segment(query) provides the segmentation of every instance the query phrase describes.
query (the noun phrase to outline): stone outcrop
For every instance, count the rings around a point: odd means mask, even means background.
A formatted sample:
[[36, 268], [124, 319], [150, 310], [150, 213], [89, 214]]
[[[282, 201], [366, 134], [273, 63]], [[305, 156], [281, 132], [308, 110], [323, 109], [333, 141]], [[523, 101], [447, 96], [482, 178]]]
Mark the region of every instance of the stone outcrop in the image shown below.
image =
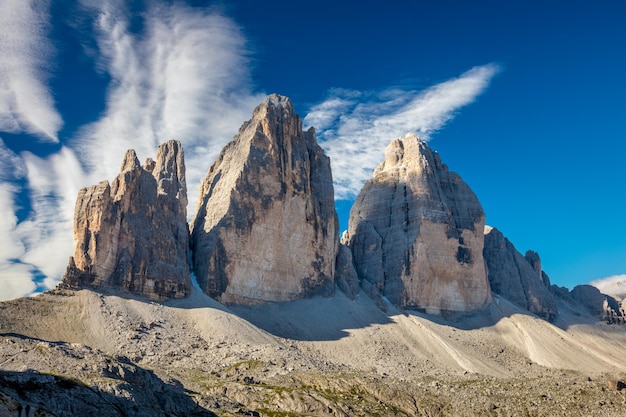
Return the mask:
[[335, 283], [336, 281], [337, 286], [345, 295], [354, 300], [359, 292], [359, 280], [358, 275], [354, 266], [352, 254], [349, 248], [345, 244], [341, 243], [339, 249], [336, 262]]
[[145, 369], [133, 363], [126, 357], [108, 354], [96, 349], [75, 343], [49, 342], [18, 335], [4, 335], [0, 340], [2, 347], [0, 356], [5, 358], [10, 354], [15, 360], [5, 361], [0, 372], [0, 416], [23, 417], [82, 416], [115, 417], [128, 416], [141, 417], [164, 416], [182, 416], [215, 417], [215, 414], [199, 406], [185, 391], [181, 383], [171, 381], [165, 381], [158, 377], [153, 370]]
[[334, 204], [334, 194], [329, 160], [317, 143], [314, 128], [302, 132], [301, 118], [296, 115], [290, 100], [278, 95], [271, 95], [254, 110], [252, 119], [244, 123], [239, 132], [223, 150], [201, 185], [199, 202], [192, 225], [191, 240], [193, 255], [193, 268], [199, 284], [205, 293], [223, 303], [252, 304], [269, 301], [287, 301], [319, 295], [328, 296], [333, 295], [335, 263], [338, 249], [338, 222]]
[[111, 184], [106, 181], [79, 191], [75, 207], [74, 228], [75, 251], [70, 260], [62, 285], [75, 288], [122, 288], [154, 300], [161, 300], [184, 297], [190, 293], [191, 285], [188, 259], [189, 235], [186, 219], [187, 198], [183, 149], [178, 141], [170, 141], [158, 147], [156, 160], [148, 159], [142, 168], [134, 151], [129, 149], [125, 154], [120, 173]]
[[528, 251], [524, 257], [505, 236], [497, 229], [486, 226], [483, 256], [488, 270], [488, 276], [492, 291], [502, 296], [517, 305], [547, 320], [553, 320], [558, 314], [556, 303], [550, 288], [550, 281], [546, 274], [542, 271], [540, 257], [534, 252]]
[[547, 274], [543, 271], [540, 258], [537, 252], [528, 249], [524, 256], [526, 260], [531, 266], [539, 278], [543, 283], [545, 287], [550, 288], [551, 284], [550, 280]]
[[445, 311], [468, 311], [483, 308], [491, 302], [491, 294], [483, 260], [483, 232], [485, 217], [482, 207], [471, 189], [457, 174], [450, 171], [441, 161], [440, 157], [415, 135], [409, 134], [404, 138], [394, 139], [385, 151], [385, 161], [376, 168], [373, 178], [367, 181], [356, 200], [351, 211], [346, 243], [350, 247], [363, 290], [381, 304], [379, 298], [384, 296], [393, 304], [401, 307], [422, 309], [434, 313]]
[[622, 316], [622, 309], [619, 301], [609, 295], [601, 293], [600, 290], [593, 286], [589, 285], [577, 285], [570, 292], [571, 298], [580, 305], [587, 309], [591, 313], [595, 316], [602, 319], [608, 319]]

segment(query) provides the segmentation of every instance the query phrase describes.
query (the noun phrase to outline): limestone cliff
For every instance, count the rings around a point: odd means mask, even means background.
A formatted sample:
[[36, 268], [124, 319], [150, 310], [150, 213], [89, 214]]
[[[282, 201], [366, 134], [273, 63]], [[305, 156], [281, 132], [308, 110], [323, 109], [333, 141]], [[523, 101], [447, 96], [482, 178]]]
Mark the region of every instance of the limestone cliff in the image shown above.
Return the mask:
[[209, 170], [201, 186], [198, 206], [192, 223], [191, 242], [193, 253], [193, 266], [199, 285], [207, 294], [223, 303], [248, 304], [270, 301], [288, 301], [317, 295], [328, 296], [333, 294], [335, 262], [338, 249], [338, 222], [334, 204], [332, 179], [329, 160], [317, 143], [314, 129], [303, 132], [301, 121], [288, 98], [273, 94], [266, 99], [254, 110], [252, 119], [244, 123], [237, 135], [222, 151], [218, 159]]
[[122, 288], [154, 300], [185, 297], [190, 291], [188, 257], [189, 237], [186, 216], [187, 194], [186, 190], [184, 157], [182, 147], [178, 141], [170, 141], [159, 146], [155, 162], [149, 158], [145, 165], [141, 166], [134, 151], [129, 149], [125, 155], [120, 172], [111, 185], [106, 181], [79, 191], [75, 207], [74, 228], [75, 252], [71, 258], [62, 284], [69, 287], [110, 288]]
[[489, 281], [493, 292], [501, 295], [517, 305], [545, 319], [552, 320], [558, 315], [556, 303], [550, 289], [550, 282], [546, 274], [542, 271], [540, 258], [536, 252], [528, 251], [525, 256], [518, 252], [510, 241], [497, 229], [486, 226], [485, 231], [484, 258], [487, 266]]
[[375, 298], [385, 296], [391, 303], [403, 307], [423, 309], [430, 312], [451, 311], [469, 311], [487, 306], [492, 300], [483, 260], [483, 231], [485, 216], [479, 201], [466, 183], [455, 173], [449, 171], [437, 154], [415, 135], [409, 134], [404, 138], [394, 139], [385, 151], [385, 161], [375, 170], [373, 178], [367, 181], [356, 200], [351, 212], [346, 242], [351, 249], [363, 290]]

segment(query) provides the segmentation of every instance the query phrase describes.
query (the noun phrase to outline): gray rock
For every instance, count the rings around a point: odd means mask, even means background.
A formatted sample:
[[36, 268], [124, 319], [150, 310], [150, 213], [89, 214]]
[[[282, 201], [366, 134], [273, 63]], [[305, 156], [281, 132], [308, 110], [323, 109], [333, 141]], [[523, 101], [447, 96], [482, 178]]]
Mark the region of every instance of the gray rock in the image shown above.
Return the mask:
[[343, 244], [340, 245], [337, 257], [335, 279], [338, 288], [351, 299], [355, 299], [359, 291], [359, 282], [358, 275], [355, 269], [353, 262], [352, 254], [349, 248]]
[[449, 171], [437, 154], [415, 135], [409, 134], [404, 138], [394, 139], [385, 151], [385, 161], [374, 171], [374, 177], [366, 182], [352, 208], [346, 241], [352, 252], [355, 264], [363, 289], [375, 299], [384, 296], [393, 304], [401, 307], [422, 309], [434, 313], [445, 311], [468, 311], [483, 308], [491, 302], [491, 294], [482, 257], [483, 243], [484, 212], [476, 196], [457, 174]]
[[252, 304], [270, 301], [288, 301], [314, 296], [329, 296], [333, 294], [335, 265], [338, 248], [338, 222], [334, 204], [334, 194], [329, 160], [317, 143], [314, 129], [303, 132], [300, 117], [295, 114], [291, 100], [275, 94], [270, 96], [254, 110], [252, 119], [244, 123], [238, 134], [222, 151], [220, 156], [210, 169], [201, 186], [198, 206], [192, 225], [191, 243], [193, 251], [193, 267], [199, 284], [205, 293], [223, 303], [232, 304]]
[[522, 256], [513, 245], [499, 230], [489, 227], [485, 227], [484, 259], [487, 266], [489, 281], [493, 292], [502, 296], [517, 305], [547, 320], [554, 320], [558, 314], [557, 306], [549, 285], [549, 280], [541, 269], [541, 262], [537, 253], [531, 251], [527, 252], [526, 257]]
[[183, 150], [178, 141], [170, 141], [159, 146], [155, 162], [149, 158], [144, 167], [140, 166], [134, 150], [126, 151], [120, 172], [111, 185], [106, 181], [79, 191], [76, 203], [74, 222], [75, 251], [70, 260], [62, 285], [73, 288], [117, 289], [122, 288], [154, 300], [187, 297], [191, 287], [188, 262], [189, 234], [186, 219], [187, 199]]
[[540, 279], [547, 288], [550, 288], [551, 284], [550, 280], [547, 274], [542, 269], [540, 255], [536, 252], [528, 249], [524, 256], [526, 260], [531, 266]]
[[49, 342], [17, 335], [13, 336], [3, 335], [0, 339], [6, 355], [10, 353], [14, 360], [5, 361], [0, 372], [0, 416], [4, 408], [14, 413], [10, 416], [84, 416], [95, 415], [105, 417], [135, 416], [139, 417], [177, 415], [211, 417], [215, 414], [197, 405], [178, 381], [165, 382], [152, 371], [143, 368], [122, 357], [113, 357], [102, 352], [83, 345], [55, 342]]
[[591, 314], [599, 318], [604, 319], [618, 316], [622, 316], [622, 311], [620, 303], [614, 298], [608, 295], [601, 293], [600, 290], [593, 286], [589, 285], [578, 285], [573, 288], [570, 293], [572, 299], [580, 305], [587, 309]]

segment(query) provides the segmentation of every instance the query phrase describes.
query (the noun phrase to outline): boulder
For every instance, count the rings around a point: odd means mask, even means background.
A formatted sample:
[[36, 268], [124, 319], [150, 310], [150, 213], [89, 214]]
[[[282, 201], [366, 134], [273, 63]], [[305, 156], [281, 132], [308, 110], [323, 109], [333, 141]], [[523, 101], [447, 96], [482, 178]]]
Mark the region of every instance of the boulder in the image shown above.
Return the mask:
[[173, 140], [158, 146], [156, 160], [148, 159], [145, 165], [141, 166], [134, 151], [129, 149], [125, 154], [120, 173], [111, 184], [105, 181], [79, 191], [75, 207], [74, 226], [75, 249], [61, 285], [72, 288], [124, 289], [154, 300], [161, 300], [186, 297], [190, 292], [191, 286], [188, 258], [189, 235], [186, 217], [187, 193], [186, 189], [184, 157], [180, 142]]
[[244, 123], [235, 137], [222, 151], [218, 159], [209, 170], [201, 186], [199, 200], [191, 231], [194, 271], [200, 286], [206, 294], [225, 304], [249, 304], [293, 300], [315, 296], [330, 296], [335, 292], [334, 273], [339, 242], [338, 235], [338, 220], [334, 205], [334, 193], [329, 159], [317, 143], [314, 128], [303, 132], [301, 120], [288, 98], [274, 94], [270, 96], [254, 110], [252, 119]]
[[448, 170], [437, 153], [415, 135], [411, 135], [393, 140], [385, 150], [385, 161], [376, 168], [373, 178], [367, 181], [358, 196], [351, 211], [346, 241], [352, 252], [354, 263], [364, 291], [377, 301], [384, 296], [393, 304], [400, 307], [421, 309], [433, 313], [445, 311], [469, 311], [486, 307], [492, 300], [483, 260], [483, 231], [485, 216], [479, 201], [468, 185], [455, 173]]
[[548, 277], [542, 271], [539, 255], [531, 251], [527, 252], [526, 257], [516, 250], [514, 246], [498, 229], [487, 226], [485, 230], [485, 237], [483, 253], [488, 272], [488, 276], [492, 291], [502, 296], [517, 305], [543, 318], [551, 321], [556, 318], [558, 312], [555, 300], [551, 290]]

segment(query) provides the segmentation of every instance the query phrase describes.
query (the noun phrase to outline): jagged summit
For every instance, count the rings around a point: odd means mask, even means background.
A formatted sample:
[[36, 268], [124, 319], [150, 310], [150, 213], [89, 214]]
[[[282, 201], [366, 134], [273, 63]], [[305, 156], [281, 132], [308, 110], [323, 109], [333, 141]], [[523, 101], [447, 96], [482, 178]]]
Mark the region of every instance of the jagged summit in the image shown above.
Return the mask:
[[528, 251], [524, 257], [505, 236], [496, 228], [485, 226], [485, 241], [483, 255], [487, 266], [489, 282], [493, 292], [501, 295], [517, 305], [543, 318], [551, 321], [555, 319], [558, 314], [556, 302], [550, 288], [550, 283], [546, 274], [542, 271], [540, 258], [536, 252]]
[[273, 93], [266, 98], [257, 108], [258, 110], [262, 109], [275, 108], [283, 108], [289, 116], [294, 116], [294, 111], [293, 104], [288, 97]]
[[[385, 158], [365, 184], [352, 209], [349, 227], [340, 246], [329, 159], [318, 145], [313, 127], [305, 132], [289, 98], [273, 93], [259, 104], [209, 170], [201, 186], [190, 234], [186, 219], [187, 195], [183, 149], [179, 141], [170, 141], [159, 146], [155, 160], [148, 158], [142, 167], [134, 150], [128, 150], [122, 159], [121, 172], [110, 185], [107, 181], [79, 191], [74, 223], [76, 247], [63, 280], [63, 286], [75, 288], [122, 289], [156, 300], [184, 297], [190, 293], [189, 247], [192, 254], [193, 269], [204, 292], [224, 304], [253, 304], [332, 295], [336, 286], [354, 300], [362, 288], [384, 310], [389, 302], [403, 308], [416, 308], [430, 312], [479, 310], [491, 303], [491, 290], [546, 320], [554, 320], [558, 313], [555, 296], [578, 304], [590, 291], [573, 293], [551, 285], [537, 254], [529, 250], [523, 257], [499, 231], [489, 228], [483, 236], [485, 214], [476, 196], [462, 178], [442, 163], [440, 156], [414, 134], [392, 140], [385, 152]], [[620, 307], [603, 307], [599, 296], [591, 294], [590, 310], [620, 317]]]
[[128, 150], [124, 155], [120, 173], [110, 186], [107, 180], [79, 191], [75, 207], [74, 226], [75, 250], [61, 285], [74, 288], [123, 289], [156, 300], [185, 297], [190, 291], [190, 282], [188, 260], [188, 228], [186, 220], [187, 195], [186, 190], [184, 156], [180, 142], [171, 140], [158, 147], [156, 161], [148, 159], [145, 166], [141, 166], [134, 150]]
[[348, 232], [345, 241], [352, 251], [355, 265], [364, 290], [375, 297], [386, 296], [393, 304], [403, 307], [423, 309], [431, 312], [448, 311], [465, 311], [483, 308], [491, 302], [491, 295], [482, 256], [483, 242], [484, 213], [476, 196], [457, 174], [448, 170], [438, 155], [413, 133], [403, 138], [394, 139], [385, 150], [385, 160], [375, 169], [373, 178], [367, 181], [356, 200], [351, 212]]
[[331, 295], [334, 291], [335, 258], [338, 250], [338, 221], [334, 206], [334, 196], [329, 160], [317, 143], [314, 129], [303, 132], [300, 117], [294, 112], [292, 103], [288, 98], [274, 94], [267, 98], [254, 110], [252, 119], [243, 124], [238, 134], [222, 151], [220, 156], [210, 169], [201, 186], [199, 202], [191, 228], [191, 244], [193, 255], [193, 267], [199, 284], [206, 293], [224, 303], [249, 304], [270, 301], [287, 301], [318, 295]]
[[[155, 157], [141, 166], [134, 150], [126, 151], [116, 180], [80, 190], [76, 205], [75, 226], [76, 248], [60, 288], [32, 297], [0, 303], [0, 415], [194, 415], [347, 415], [411, 416], [436, 414], [445, 410], [451, 415], [478, 415], [488, 409], [503, 415], [623, 415], [626, 334], [621, 327], [597, 322], [601, 315], [608, 324], [624, 324], [624, 308], [592, 286], [578, 286], [571, 291], [551, 285], [538, 254], [529, 250], [523, 257], [497, 229], [483, 228], [485, 216], [477, 198], [457, 174], [450, 172], [428, 145], [412, 134], [392, 141], [386, 150], [385, 159], [362, 189], [351, 213], [350, 228], [339, 246], [329, 161], [316, 142], [314, 129], [304, 131], [289, 99], [274, 94], [260, 104], [209, 171], [203, 184], [189, 242], [184, 159], [181, 144], [173, 140], [160, 146]], [[189, 285], [188, 244], [201, 288], [215, 299], [232, 305], [227, 308]], [[135, 297], [118, 297], [124, 290], [166, 303], [149, 303]], [[445, 310], [464, 312], [435, 318], [414, 308], [437, 314]], [[344, 294], [332, 296], [336, 284]]]

